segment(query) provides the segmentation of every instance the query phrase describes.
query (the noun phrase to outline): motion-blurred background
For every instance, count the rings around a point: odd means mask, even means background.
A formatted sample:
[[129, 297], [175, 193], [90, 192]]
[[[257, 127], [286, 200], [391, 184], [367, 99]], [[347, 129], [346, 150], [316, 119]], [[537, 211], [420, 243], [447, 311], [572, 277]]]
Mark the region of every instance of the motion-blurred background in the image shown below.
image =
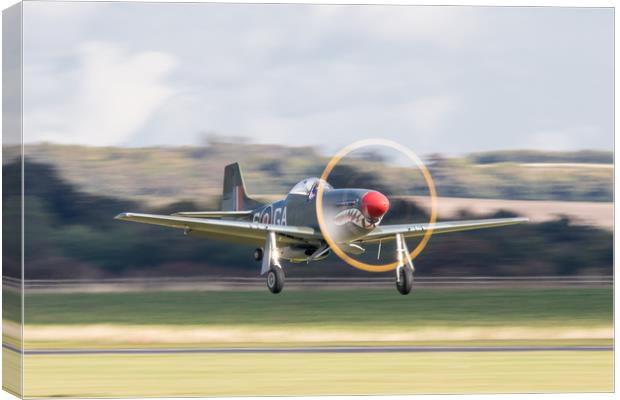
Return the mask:
[[[212, 138], [203, 146], [156, 148], [91, 147], [47, 144], [26, 146], [25, 183], [26, 278], [98, 278], [178, 276], [255, 276], [259, 266], [251, 257], [252, 249], [240, 245], [185, 237], [182, 231], [120, 222], [113, 219], [116, 214], [126, 211], [165, 213], [182, 211], [219, 209], [223, 171], [225, 164], [239, 160], [244, 170], [248, 192], [266, 202], [284, 196], [295, 183], [305, 177], [320, 175], [328, 159], [314, 148], [253, 144], [247, 141], [227, 141], [221, 138]], [[531, 217], [532, 223], [495, 230], [435, 236], [418, 260], [420, 276], [518, 276], [587, 275], [608, 276], [612, 274], [613, 184], [613, 153], [604, 151], [551, 152], [547, 151], [499, 151], [450, 156], [434, 154], [425, 158], [437, 186], [440, 220], [517, 215]], [[388, 166], [378, 153], [368, 152], [337, 167], [330, 180], [335, 187], [362, 187], [378, 189], [390, 195], [393, 204], [384, 223], [401, 223], [427, 220], [428, 190], [412, 166]], [[349, 267], [334, 256], [320, 263], [293, 265], [288, 269], [292, 275], [332, 276], [367, 275]], [[9, 194], [19, 193], [18, 164], [5, 165], [4, 202], [7, 211], [20, 206], [19, 198]], [[19, 264], [5, 258], [5, 271], [19, 270]], [[383, 251], [383, 260], [392, 257], [394, 252]], [[376, 258], [376, 249], [369, 248], [372, 258]]]

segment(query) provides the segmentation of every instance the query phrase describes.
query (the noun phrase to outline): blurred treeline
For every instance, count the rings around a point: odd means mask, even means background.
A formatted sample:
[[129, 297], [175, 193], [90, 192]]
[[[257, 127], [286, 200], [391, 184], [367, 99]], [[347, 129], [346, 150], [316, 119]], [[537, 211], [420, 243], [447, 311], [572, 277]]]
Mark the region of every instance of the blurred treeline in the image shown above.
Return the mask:
[[[179, 210], [218, 209], [219, 196], [200, 197], [193, 201], [180, 201], [164, 205], [131, 200], [110, 188], [105, 195], [89, 193], [60, 176], [61, 167], [27, 160], [25, 164], [25, 267], [26, 279], [149, 276], [238, 275], [256, 276], [259, 266], [251, 259], [252, 248], [209, 240], [184, 237], [180, 230], [117, 221], [112, 218], [122, 211], [137, 211], [168, 214]], [[557, 221], [433, 237], [427, 249], [417, 260], [419, 275], [525, 275], [612, 274], [613, 256], [612, 232], [589, 227], [573, 225], [569, 220], [561, 219]], [[336, 170], [331, 180], [335, 187], [357, 185], [389, 191], [392, 187], [378, 172], [363, 171], [346, 166]], [[3, 216], [17, 215], [20, 205], [19, 163], [3, 165]], [[359, 275], [364, 273], [350, 268], [334, 256], [320, 263], [300, 264], [287, 268], [288, 275]], [[384, 223], [426, 220], [425, 213], [409, 200], [395, 199]], [[5, 235], [4, 274], [15, 275], [19, 271], [18, 246], [19, 242], [11, 242], [17, 235]], [[86, 168], [80, 171], [95, 185], [109, 182], [109, 177], [97, 171], [97, 163], [93, 163], [93, 171]], [[220, 175], [223, 164], [210, 165], [211, 170], [200, 169], [200, 176]], [[385, 244], [382, 253], [384, 260], [392, 259], [393, 251]], [[376, 248], [368, 247], [367, 260], [376, 257]], [[137, 173], [132, 168], [120, 173], [125, 177]], [[246, 181], [250, 182], [256, 178], [248, 168]], [[2, 224], [6, 233], [12, 230], [10, 224]], [[129, 168], [127, 161], [121, 157], [118, 162]], [[148, 150], [143, 156], [148, 158], [152, 153]], [[264, 174], [274, 174], [275, 167]]]
[[[459, 158], [448, 158], [437, 156], [430, 158], [429, 169], [436, 183], [439, 195], [447, 197], [488, 198], [522, 200], [594, 201], [613, 201], [613, 164], [604, 165], [585, 163], [567, 164], [558, 166], [552, 162], [521, 163], [516, 161], [491, 163], [473, 163], [472, 159], [485, 160], [482, 155]], [[542, 159], [552, 158], [565, 159], [561, 154], [548, 154], [548, 157], [542, 154]], [[419, 183], [411, 191], [418, 192], [424, 188]], [[520, 153], [515, 152], [513, 159]], [[525, 152], [531, 155], [536, 152]]]
[[[230, 142], [212, 139], [205, 146], [152, 148], [136, 148], [92, 147], [44, 144], [25, 146], [25, 154], [31, 160], [53, 165], [68, 182], [91, 194], [107, 194], [151, 204], [167, 204], [173, 199], [205, 199], [220, 195], [222, 172], [225, 165], [237, 161], [241, 163], [249, 193], [265, 195], [283, 195], [298, 181], [309, 176], [320, 176], [328, 160], [314, 148], [255, 144], [246, 141]], [[432, 155], [424, 159], [431, 172], [440, 196], [530, 200], [595, 201], [613, 201], [613, 153], [604, 151], [559, 152], [524, 151], [504, 151], [500, 152], [478, 153], [457, 157]], [[347, 158], [346, 162], [362, 172], [372, 173], [393, 191], [389, 194], [408, 195], [427, 195], [423, 178], [410, 167], [389, 166], [381, 155], [364, 153], [361, 158]]]
[[613, 164], [613, 152], [609, 151], [603, 151], [587, 150], [575, 151], [555, 152], [531, 150], [506, 150], [504, 151], [495, 151], [472, 153], [468, 155], [468, 159], [477, 164], [484, 164], [508, 162], [521, 163], [578, 163], [601, 164]]

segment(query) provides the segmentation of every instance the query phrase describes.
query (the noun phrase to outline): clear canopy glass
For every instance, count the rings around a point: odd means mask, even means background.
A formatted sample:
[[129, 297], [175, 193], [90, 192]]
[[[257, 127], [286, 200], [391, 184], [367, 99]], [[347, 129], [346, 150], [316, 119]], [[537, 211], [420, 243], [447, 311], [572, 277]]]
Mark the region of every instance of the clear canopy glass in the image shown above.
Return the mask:
[[[298, 194], [307, 195], [311, 193], [317, 186], [318, 189], [318, 184], [321, 179], [314, 177], [312, 178], [308, 178], [303, 180], [298, 183], [290, 190], [289, 194]], [[324, 182], [324, 188], [326, 191], [334, 188], [326, 182]]]

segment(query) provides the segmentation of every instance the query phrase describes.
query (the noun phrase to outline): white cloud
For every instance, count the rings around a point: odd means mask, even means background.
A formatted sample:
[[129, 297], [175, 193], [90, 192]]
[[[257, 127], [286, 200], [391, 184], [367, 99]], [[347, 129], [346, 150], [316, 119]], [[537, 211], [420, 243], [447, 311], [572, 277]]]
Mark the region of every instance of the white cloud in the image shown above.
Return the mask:
[[131, 52], [121, 46], [105, 42], [89, 42], [81, 45], [74, 56], [77, 61], [75, 66], [58, 71], [54, 64], [27, 66], [25, 75], [32, 78], [24, 81], [24, 131], [28, 141], [52, 141], [62, 143], [81, 143], [93, 145], [112, 145], [121, 143], [143, 125], [174, 91], [164, 80], [175, 65], [175, 58], [166, 53], [149, 51], [141, 52]]
[[566, 150], [575, 148], [577, 143], [572, 140], [570, 135], [563, 131], [556, 131], [547, 130], [543, 131], [538, 131], [531, 134], [528, 147], [544, 150]]
[[453, 115], [460, 109], [459, 99], [453, 95], [420, 97], [409, 103], [392, 107], [376, 107], [374, 103], [352, 105], [345, 108], [332, 108], [320, 109], [313, 113], [291, 115], [256, 113], [244, 114], [242, 132], [254, 132], [253, 139], [265, 143], [285, 143], [297, 145], [320, 145], [324, 150], [333, 151], [355, 140], [370, 137], [383, 137], [396, 140], [422, 153], [432, 151], [434, 142], [441, 135], [443, 126], [453, 119]]
[[434, 135], [440, 128], [450, 120], [451, 114], [459, 107], [459, 102], [455, 96], [445, 95], [438, 95], [436, 96], [430, 96], [417, 99], [410, 104], [406, 104], [402, 106], [400, 111], [406, 114], [411, 121], [412, 125], [418, 133]]
[[[92, 12], [93, 4], [64, 2], [30, 2], [24, 21], [24, 65], [26, 141], [49, 140], [97, 145], [118, 144], [131, 146], [196, 144], [201, 131], [214, 131], [224, 135], [245, 135], [256, 141], [338, 147], [351, 140], [372, 136], [388, 137], [413, 147], [417, 151], [464, 152], [503, 148], [556, 147], [559, 142], [572, 148], [610, 148], [613, 142], [613, 10], [596, 9], [468, 7], [335, 6], [222, 4], [106, 3]], [[56, 8], [35, 13], [37, 7]]]
[[348, 9], [341, 19], [356, 24], [356, 30], [365, 31], [368, 35], [397, 42], [416, 41], [427, 42], [441, 47], [456, 48], [466, 45], [471, 38], [482, 26], [474, 9], [465, 7], [438, 7], [424, 6], [409, 8], [387, 6], [371, 7], [357, 7], [353, 10]]

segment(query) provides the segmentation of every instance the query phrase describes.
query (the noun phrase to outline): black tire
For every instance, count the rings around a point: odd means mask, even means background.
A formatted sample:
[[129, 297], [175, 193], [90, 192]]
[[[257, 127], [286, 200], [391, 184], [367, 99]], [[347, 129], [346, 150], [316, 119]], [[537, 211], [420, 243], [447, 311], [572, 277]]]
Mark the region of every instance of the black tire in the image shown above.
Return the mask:
[[253, 256], [256, 261], [262, 261], [264, 253], [262, 248], [256, 248], [254, 251]]
[[267, 277], [267, 286], [270, 291], [275, 294], [280, 293], [283, 289], [285, 277], [284, 273], [281, 268], [275, 267], [268, 272]]
[[405, 266], [398, 269], [397, 274], [398, 272], [398, 278], [396, 282], [396, 287], [400, 294], [405, 295], [409, 294], [411, 292], [413, 284], [413, 271], [409, 266]]

